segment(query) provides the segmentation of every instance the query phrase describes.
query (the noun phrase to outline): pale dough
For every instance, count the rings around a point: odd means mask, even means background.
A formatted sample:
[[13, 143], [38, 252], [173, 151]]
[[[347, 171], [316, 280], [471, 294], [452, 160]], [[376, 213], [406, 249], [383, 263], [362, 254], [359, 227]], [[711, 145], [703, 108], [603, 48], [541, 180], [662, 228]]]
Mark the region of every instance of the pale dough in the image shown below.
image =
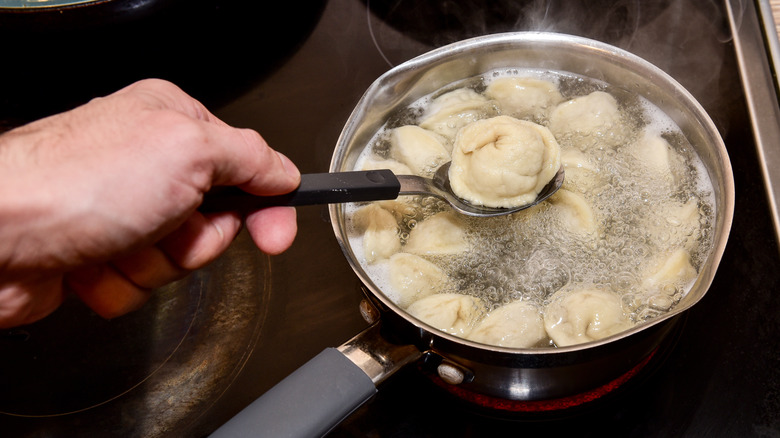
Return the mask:
[[546, 337], [546, 333], [541, 312], [536, 306], [526, 301], [517, 301], [505, 305], [489, 313], [474, 329], [467, 339], [486, 344], [515, 348], [529, 348], [534, 346]]
[[476, 320], [484, 313], [484, 306], [478, 298], [467, 295], [452, 293], [442, 293], [428, 296], [412, 303], [407, 309], [408, 313], [426, 323], [440, 330], [459, 336], [464, 337], [470, 333]]
[[547, 333], [557, 346], [561, 347], [599, 340], [618, 333], [630, 328], [632, 324], [622, 309], [620, 298], [617, 294], [599, 289], [587, 288], [576, 290], [561, 290], [554, 294], [549, 305], [544, 310], [544, 320]]
[[449, 175], [453, 192], [459, 197], [473, 204], [494, 207], [515, 207], [531, 203], [536, 199], [537, 195], [553, 178], [560, 168], [560, 149], [556, 140], [547, 128], [529, 121], [520, 120], [507, 116], [498, 116], [493, 118], [480, 120], [467, 125], [458, 132], [455, 143]]

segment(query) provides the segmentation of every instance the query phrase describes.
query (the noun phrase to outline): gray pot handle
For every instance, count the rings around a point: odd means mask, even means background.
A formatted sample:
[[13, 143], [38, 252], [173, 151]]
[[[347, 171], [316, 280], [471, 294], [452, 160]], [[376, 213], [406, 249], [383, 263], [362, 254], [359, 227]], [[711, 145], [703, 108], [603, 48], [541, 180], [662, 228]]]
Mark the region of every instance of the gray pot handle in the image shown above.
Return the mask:
[[388, 342], [382, 337], [379, 322], [375, 323], [338, 348], [327, 348], [288, 376], [214, 432], [210, 438], [255, 437], [284, 438], [318, 438], [326, 434], [377, 392], [376, 386], [402, 367], [420, 358], [423, 353], [413, 345], [399, 345]]
[[280, 382], [213, 433], [212, 438], [243, 437], [303, 438], [322, 437], [377, 392], [376, 387], [366, 373], [335, 348], [327, 348]]

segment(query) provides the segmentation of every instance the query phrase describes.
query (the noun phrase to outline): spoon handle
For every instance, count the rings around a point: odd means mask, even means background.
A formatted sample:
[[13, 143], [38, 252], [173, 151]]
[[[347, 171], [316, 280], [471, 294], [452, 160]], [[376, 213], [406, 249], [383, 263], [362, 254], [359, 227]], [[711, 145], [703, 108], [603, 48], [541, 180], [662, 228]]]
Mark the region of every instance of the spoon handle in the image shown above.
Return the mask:
[[287, 194], [274, 196], [260, 196], [251, 194], [235, 187], [217, 187], [206, 193], [198, 210], [203, 213], [230, 211], [250, 211], [273, 206], [296, 206], [394, 199], [398, 197], [401, 183], [391, 170], [384, 169], [380, 170], [301, 174], [301, 185], [295, 190]]

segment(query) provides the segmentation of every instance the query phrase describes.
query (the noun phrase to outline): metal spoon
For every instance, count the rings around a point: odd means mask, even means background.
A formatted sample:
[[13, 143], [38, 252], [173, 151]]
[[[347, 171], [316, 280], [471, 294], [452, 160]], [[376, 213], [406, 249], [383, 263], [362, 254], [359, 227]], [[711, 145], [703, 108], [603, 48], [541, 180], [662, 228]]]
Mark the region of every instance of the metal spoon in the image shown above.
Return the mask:
[[498, 208], [475, 205], [457, 197], [452, 191], [449, 181], [448, 171], [450, 166], [449, 162], [439, 167], [431, 179], [413, 175], [396, 175], [388, 169], [375, 170], [306, 174], [301, 175], [301, 183], [298, 189], [285, 195], [271, 196], [261, 196], [253, 195], [234, 187], [222, 187], [216, 188], [205, 194], [203, 201], [198, 210], [205, 213], [223, 211], [250, 211], [272, 206], [295, 206], [394, 199], [403, 195], [430, 195], [445, 201], [457, 211], [466, 215], [478, 217], [491, 217], [510, 214], [528, 208], [545, 200], [560, 188], [564, 179], [564, 169], [560, 169], [552, 180], [545, 186], [532, 203], [512, 208]]

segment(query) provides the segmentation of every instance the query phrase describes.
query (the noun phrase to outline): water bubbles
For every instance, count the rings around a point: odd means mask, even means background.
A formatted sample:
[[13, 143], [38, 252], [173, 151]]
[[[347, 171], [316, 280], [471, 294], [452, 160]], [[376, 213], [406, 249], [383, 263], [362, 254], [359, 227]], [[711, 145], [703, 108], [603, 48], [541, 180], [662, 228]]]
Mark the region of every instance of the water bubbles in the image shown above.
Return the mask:
[[[714, 225], [714, 201], [707, 175], [684, 136], [660, 110], [629, 92], [612, 94], [619, 98], [623, 117], [612, 125], [599, 127], [587, 132], [567, 132], [556, 138], [563, 149], [579, 150], [595, 165], [597, 177], [585, 182], [567, 178], [566, 188], [582, 195], [592, 211], [597, 232], [583, 234], [569, 228], [549, 202], [509, 216], [487, 219], [463, 218], [470, 247], [468, 252], [447, 257], [438, 257], [435, 261], [451, 278], [458, 292], [471, 294], [483, 300], [490, 309], [519, 300], [528, 300], [542, 307], [553, 294], [561, 289], [585, 285], [609, 290], [621, 295], [623, 309], [635, 321], [639, 322], [654, 318], [672, 309], [684, 296], [686, 288], [677, 284], [659, 286], [649, 290], [643, 283], [647, 267], [658, 254], [685, 243], [690, 251], [693, 265], [698, 267], [709, 251]], [[679, 159], [671, 163], [671, 177], [661, 179], [629, 151], [644, 130], [661, 133]], [[401, 240], [405, 243], [410, 231], [429, 216], [450, 209], [444, 202], [432, 197], [414, 197], [412, 213], [404, 211], [399, 223]], [[556, 81], [565, 99], [583, 96], [597, 90], [616, 91], [599, 82], [560, 72], [531, 72]], [[700, 218], [692, 228], [685, 220], [668, 214], [661, 206], [674, 202], [684, 203], [694, 200]], [[478, 92], [492, 79], [505, 76], [528, 75], [530, 71], [509, 68], [493, 71], [477, 81], [463, 83]], [[381, 156], [388, 156], [390, 145], [386, 133], [375, 136], [374, 149]], [[422, 99], [405, 116], [419, 115], [430, 100]], [[486, 108], [481, 117], [492, 117], [499, 108]], [[530, 119], [545, 124], [545, 114], [535, 114]], [[460, 121], [452, 119], [448, 122], [454, 128]]]

